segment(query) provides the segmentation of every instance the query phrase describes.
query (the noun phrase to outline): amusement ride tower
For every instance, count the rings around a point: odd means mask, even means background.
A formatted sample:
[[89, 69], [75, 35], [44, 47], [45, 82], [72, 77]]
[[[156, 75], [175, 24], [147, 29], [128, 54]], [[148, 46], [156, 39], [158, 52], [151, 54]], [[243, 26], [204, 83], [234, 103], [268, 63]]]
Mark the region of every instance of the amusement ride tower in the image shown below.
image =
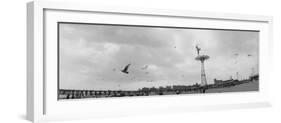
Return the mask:
[[197, 46], [199, 45], [196, 45], [197, 55], [197, 57], [195, 57], [195, 60], [197, 60], [201, 62], [201, 86], [203, 86], [207, 85], [207, 81], [205, 71], [204, 65], [204, 61], [209, 59], [210, 57], [207, 55], [200, 55], [200, 50], [202, 49]]

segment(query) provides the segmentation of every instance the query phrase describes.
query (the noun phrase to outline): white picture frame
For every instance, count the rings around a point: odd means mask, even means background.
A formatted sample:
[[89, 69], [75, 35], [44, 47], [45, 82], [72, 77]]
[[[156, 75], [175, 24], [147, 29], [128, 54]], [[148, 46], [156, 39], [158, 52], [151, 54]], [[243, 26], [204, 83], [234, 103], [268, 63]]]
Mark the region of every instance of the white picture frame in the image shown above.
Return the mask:
[[[108, 7], [93, 5], [83, 2], [75, 3], [39, 1], [35, 1], [27, 4], [27, 119], [34, 122], [39, 121], [69, 119], [76, 119], [94, 117], [106, 117], [133, 114], [156, 113], [183, 111], [192, 111], [203, 110], [243, 108], [260, 107], [270, 106], [268, 99], [268, 85], [271, 81], [270, 72], [271, 68], [272, 40], [272, 24], [273, 18], [270, 16], [252, 15], [220, 13], [184, 11], [168, 10], [157, 10], [138, 8]], [[106, 99], [81, 101], [83, 100], [65, 101], [57, 102], [56, 92], [55, 83], [49, 81], [56, 81], [56, 76], [47, 73], [52, 73], [57, 69], [56, 64], [56, 60], [52, 55], [57, 52], [56, 48], [53, 40], [56, 40], [56, 33], [51, 33], [57, 29], [55, 25], [58, 21], [93, 23], [101, 23], [136, 24], [144, 25], [185, 26], [189, 27], [193, 24], [198, 28], [240, 29], [249, 30], [259, 30], [261, 35], [259, 44], [260, 48], [260, 92], [251, 92], [220, 94], [196, 95], [168, 96], [160, 97], [138, 98]], [[191, 20], [189, 25], [184, 21], [196, 19], [196, 23]], [[136, 21], [142, 18], [146, 21]], [[133, 22], [128, 20], [136, 20]], [[100, 19], [95, 18], [100, 17]]]

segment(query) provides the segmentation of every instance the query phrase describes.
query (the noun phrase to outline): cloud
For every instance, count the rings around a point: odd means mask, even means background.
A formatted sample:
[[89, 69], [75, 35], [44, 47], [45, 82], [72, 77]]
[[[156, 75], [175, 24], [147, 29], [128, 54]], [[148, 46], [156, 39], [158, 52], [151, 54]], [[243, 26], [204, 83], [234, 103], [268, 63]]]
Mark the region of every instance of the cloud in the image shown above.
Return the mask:
[[[211, 58], [205, 64], [208, 82], [212, 83], [214, 78], [221, 79], [227, 79], [231, 76], [234, 76], [236, 72], [240, 72], [243, 77], [247, 77], [251, 71], [249, 70], [253, 67], [258, 71], [258, 32], [218, 30], [190, 29], [162, 28], [123, 26], [97, 25], [77, 24], [60, 24], [60, 82], [61, 88], [76, 89], [119, 89], [117, 88], [136, 89], [145, 86], [154, 86], [180, 84], [187, 85], [200, 82], [200, 63], [194, 59], [196, 56], [195, 45], [199, 45], [202, 49], [202, 54], [208, 54]], [[128, 68], [129, 74], [125, 74], [120, 71], [128, 64], [132, 65]], [[144, 65], [148, 65], [147, 69], [142, 69]], [[236, 53], [240, 54], [237, 56], [233, 55]], [[250, 58], [247, 54], [251, 54]]]

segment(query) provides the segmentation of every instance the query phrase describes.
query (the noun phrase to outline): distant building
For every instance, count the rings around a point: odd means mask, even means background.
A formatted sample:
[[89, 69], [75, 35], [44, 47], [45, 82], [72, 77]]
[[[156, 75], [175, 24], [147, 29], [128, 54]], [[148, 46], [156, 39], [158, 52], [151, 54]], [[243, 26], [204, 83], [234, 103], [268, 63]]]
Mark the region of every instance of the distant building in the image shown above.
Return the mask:
[[253, 75], [249, 77], [249, 80], [254, 81], [255, 80], [259, 80], [259, 75], [257, 74], [258, 75]]
[[232, 79], [226, 80], [220, 80], [214, 79], [214, 84], [223, 84], [235, 81], [231, 78]]
[[186, 87], [188, 86], [180, 85], [174, 85], [172, 88], [175, 90], [180, 90], [188, 88]]

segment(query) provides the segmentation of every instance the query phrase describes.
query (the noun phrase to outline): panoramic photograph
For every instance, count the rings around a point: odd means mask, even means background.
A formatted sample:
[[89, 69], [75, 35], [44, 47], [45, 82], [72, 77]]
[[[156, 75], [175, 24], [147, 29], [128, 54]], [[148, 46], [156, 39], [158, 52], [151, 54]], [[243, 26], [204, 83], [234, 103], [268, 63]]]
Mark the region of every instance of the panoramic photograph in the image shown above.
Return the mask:
[[100, 98], [127, 97], [195, 94], [221, 93], [259, 91], [259, 31], [251, 30], [237, 30], [181, 27], [165, 27], [149, 26], [127, 25], [101, 24], [58, 22], [58, 100], [75, 99]]

